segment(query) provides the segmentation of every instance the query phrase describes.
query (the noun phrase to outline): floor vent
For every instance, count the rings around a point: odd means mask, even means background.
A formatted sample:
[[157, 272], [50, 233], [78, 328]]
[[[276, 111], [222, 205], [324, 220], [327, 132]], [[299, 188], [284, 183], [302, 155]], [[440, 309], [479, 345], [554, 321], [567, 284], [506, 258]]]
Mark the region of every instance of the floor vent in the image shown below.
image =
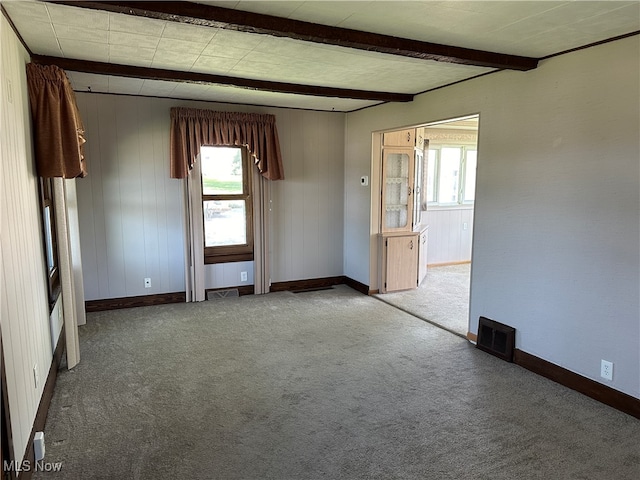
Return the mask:
[[206, 293], [207, 297], [207, 300], [214, 300], [223, 298], [234, 297], [239, 297], [239, 290], [234, 288], [234, 289], [209, 290], [208, 289]]
[[513, 362], [513, 354], [515, 343], [515, 328], [508, 326], [497, 322], [484, 317], [480, 317], [477, 341], [476, 347], [509, 362]]

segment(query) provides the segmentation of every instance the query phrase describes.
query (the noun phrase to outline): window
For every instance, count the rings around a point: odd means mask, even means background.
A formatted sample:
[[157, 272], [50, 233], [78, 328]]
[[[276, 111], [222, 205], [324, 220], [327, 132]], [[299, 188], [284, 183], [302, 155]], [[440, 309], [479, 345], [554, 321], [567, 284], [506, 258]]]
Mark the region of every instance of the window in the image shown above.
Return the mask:
[[57, 247], [57, 237], [55, 227], [55, 220], [53, 198], [53, 179], [40, 177], [40, 198], [44, 237], [44, 247], [47, 270], [49, 301], [52, 307], [54, 305], [60, 292], [60, 282], [58, 266]]
[[239, 147], [202, 146], [201, 151], [202, 191], [203, 210], [205, 263], [217, 263], [253, 260], [253, 232], [251, 186], [251, 172], [246, 149]]
[[475, 197], [475, 192], [477, 157], [476, 147], [460, 146], [443, 146], [430, 146], [428, 152], [427, 177], [426, 194], [428, 203], [432, 205], [451, 206], [474, 203]]

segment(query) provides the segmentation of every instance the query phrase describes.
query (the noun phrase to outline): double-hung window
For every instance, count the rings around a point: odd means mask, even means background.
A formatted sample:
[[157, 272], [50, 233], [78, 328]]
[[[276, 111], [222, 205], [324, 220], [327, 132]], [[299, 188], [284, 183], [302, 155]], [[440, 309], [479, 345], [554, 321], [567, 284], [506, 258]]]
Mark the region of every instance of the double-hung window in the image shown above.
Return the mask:
[[433, 146], [429, 145], [427, 167], [428, 165], [426, 192], [428, 204], [436, 206], [453, 206], [473, 203], [475, 199], [475, 192], [477, 157], [477, 150], [475, 146], [453, 145], [441, 145]]
[[44, 246], [47, 272], [49, 300], [52, 307], [55, 303], [61, 290], [58, 265], [57, 240], [57, 236], [55, 226], [55, 220], [53, 196], [53, 178], [48, 178], [40, 177], [40, 200], [44, 237]]
[[204, 146], [201, 149], [201, 165], [205, 263], [220, 263], [253, 260], [253, 225], [250, 164], [247, 150], [241, 147]]

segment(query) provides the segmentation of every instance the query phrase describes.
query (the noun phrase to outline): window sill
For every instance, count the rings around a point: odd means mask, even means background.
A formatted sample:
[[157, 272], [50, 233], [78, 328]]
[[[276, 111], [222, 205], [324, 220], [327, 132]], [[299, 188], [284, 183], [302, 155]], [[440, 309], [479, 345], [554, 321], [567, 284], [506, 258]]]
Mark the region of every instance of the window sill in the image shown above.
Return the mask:
[[452, 210], [474, 210], [474, 204], [472, 203], [470, 204], [464, 204], [442, 205], [428, 205], [427, 212], [431, 211]]
[[205, 264], [211, 264], [228, 263], [250, 261], [254, 261], [254, 256], [252, 252], [251, 253], [229, 254], [212, 255], [206, 256], [205, 254], [204, 261]]

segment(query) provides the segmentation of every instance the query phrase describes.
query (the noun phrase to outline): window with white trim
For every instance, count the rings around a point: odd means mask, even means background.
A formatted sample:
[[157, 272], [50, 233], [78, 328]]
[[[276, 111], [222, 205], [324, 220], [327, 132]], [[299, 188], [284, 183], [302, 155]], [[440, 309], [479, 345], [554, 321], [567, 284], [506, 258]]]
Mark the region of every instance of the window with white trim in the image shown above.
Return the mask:
[[426, 195], [428, 204], [435, 206], [453, 206], [467, 204], [473, 204], [475, 200], [475, 192], [477, 157], [477, 150], [476, 146], [452, 145], [430, 145], [428, 152], [427, 175]]

